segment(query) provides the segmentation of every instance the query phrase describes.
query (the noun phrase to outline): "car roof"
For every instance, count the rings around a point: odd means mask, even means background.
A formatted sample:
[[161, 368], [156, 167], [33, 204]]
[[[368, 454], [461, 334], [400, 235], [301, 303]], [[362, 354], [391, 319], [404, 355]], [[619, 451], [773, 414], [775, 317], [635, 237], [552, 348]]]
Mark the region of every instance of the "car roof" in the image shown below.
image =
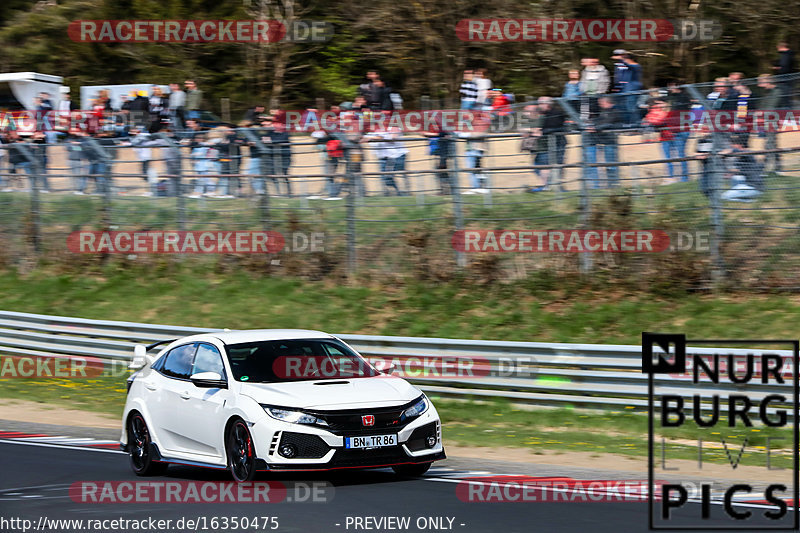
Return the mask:
[[255, 330], [225, 330], [183, 338], [181, 341], [197, 341], [206, 340], [210, 337], [218, 339], [227, 345], [262, 341], [279, 340], [305, 339], [312, 338], [335, 338], [331, 335], [321, 331], [298, 329], [257, 329]]

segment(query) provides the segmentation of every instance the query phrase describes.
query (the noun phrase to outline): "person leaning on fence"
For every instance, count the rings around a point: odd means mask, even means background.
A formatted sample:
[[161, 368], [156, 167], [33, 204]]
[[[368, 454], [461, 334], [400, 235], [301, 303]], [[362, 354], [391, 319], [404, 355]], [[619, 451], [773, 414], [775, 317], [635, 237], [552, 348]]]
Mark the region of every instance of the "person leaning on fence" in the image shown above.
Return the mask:
[[280, 184], [282, 181], [285, 186], [286, 196], [292, 198], [292, 193], [289, 175], [289, 170], [292, 163], [292, 150], [290, 137], [286, 124], [286, 113], [278, 110], [271, 118], [273, 123], [267, 130], [265, 137], [269, 142], [268, 146], [271, 164], [269, 163], [265, 169], [267, 175], [272, 174], [277, 195], [281, 195]]
[[542, 180], [542, 184], [538, 186], [527, 187], [527, 192], [539, 192], [547, 189], [549, 169], [536, 168], [540, 166], [547, 165], [548, 159], [547, 149], [542, 137], [542, 118], [538, 110], [537, 105], [530, 104], [525, 106], [520, 121], [521, 142], [519, 151], [531, 153], [531, 161], [535, 175]]
[[[773, 111], [779, 108], [782, 95], [779, 87], [775, 84], [772, 76], [768, 74], [763, 74], [758, 77], [758, 86], [760, 90], [760, 97], [755, 100], [755, 104], [760, 111]], [[764, 123], [763, 114], [759, 116], [760, 124], [757, 124], [759, 132], [759, 136], [765, 139], [764, 150], [776, 150], [779, 148], [777, 127], [775, 123]], [[767, 153], [764, 158], [765, 171], [782, 172], [781, 153]]]
[[143, 194], [145, 196], [157, 196], [158, 175], [155, 166], [151, 164], [152, 158], [152, 149], [149, 145], [151, 137], [142, 124], [131, 129], [130, 133], [131, 137], [130, 143], [133, 148], [138, 160], [141, 162], [141, 177], [148, 185], [150, 189]]
[[[24, 173], [33, 176], [34, 170], [30, 159], [26, 157], [24, 148], [29, 148], [28, 143], [19, 134], [16, 129], [10, 128], [7, 134], [7, 149], [10, 172], [16, 177], [12, 179], [9, 175], [9, 179], [4, 190], [6, 192], [13, 190], [12, 186], [17, 182], [22, 183], [22, 179], [16, 178]], [[23, 190], [30, 190], [23, 185], [18, 187]]]
[[70, 135], [67, 139], [66, 147], [73, 185], [73, 194], [80, 195], [85, 195], [88, 179], [87, 175], [88, 171], [88, 166], [81, 139], [86, 136], [85, 132], [78, 130]]
[[[563, 165], [565, 156], [566, 146], [566, 138], [565, 113], [560, 107], [556, 105], [551, 97], [543, 96], [538, 99], [538, 110], [542, 117], [542, 137], [545, 143], [545, 146], [548, 151], [548, 164]], [[562, 173], [563, 169], [552, 169], [548, 175], [547, 187], [557, 186], [564, 191], [563, 178]], [[553, 182], [558, 179], [558, 183]]]
[[724, 151], [723, 154], [727, 154], [726, 163], [729, 168], [728, 176], [732, 183], [731, 189], [722, 193], [722, 199], [728, 201], [751, 202], [761, 196], [765, 190], [765, 184], [763, 174], [763, 167], [746, 148], [746, 139], [740, 135], [732, 135], [730, 139], [731, 149]]
[[[617, 133], [614, 131], [622, 128], [624, 124], [624, 113], [615, 106], [611, 98], [605, 96], [598, 99], [599, 112], [595, 119], [587, 123], [586, 145], [584, 149], [585, 163], [596, 163], [598, 149], [602, 148], [605, 163], [614, 163], [618, 161]], [[606, 166], [605, 170], [607, 187], [617, 187], [619, 183], [618, 166]], [[598, 167], [586, 167], [587, 177], [591, 188], [600, 188]]]
[[[671, 113], [669, 105], [665, 100], [654, 100], [648, 113], [643, 120], [643, 125], [654, 128], [658, 133], [663, 155], [666, 160], [667, 173], [668, 179], [667, 183], [671, 183], [674, 179], [674, 169], [673, 162], [668, 159], [685, 157], [685, 144], [681, 145], [676, 141], [675, 134], [679, 127], [678, 117]], [[688, 181], [688, 161], [680, 161], [681, 165], [681, 181]]]
[[191, 138], [184, 138], [181, 143], [189, 145], [195, 184], [193, 193], [188, 197], [193, 198], [199, 198], [202, 196], [212, 196], [215, 194], [216, 184], [213, 175], [218, 174], [218, 170], [216, 161], [217, 155], [213, 148], [206, 141], [205, 133], [202, 130], [194, 132]]
[[94, 181], [95, 194], [105, 194], [111, 192], [111, 174], [112, 170], [110, 166], [111, 161], [107, 161], [97, 148], [107, 150], [116, 145], [115, 141], [111, 137], [112, 133], [103, 131], [97, 134], [93, 137], [89, 136], [84, 137], [82, 141], [82, 150], [86, 155], [89, 165], [89, 178]]
[[703, 125], [700, 132], [700, 136], [697, 140], [696, 145], [696, 153], [695, 158], [701, 162], [701, 173], [699, 181], [699, 188], [706, 198], [710, 199], [712, 192], [712, 173], [711, 156], [713, 149], [713, 138], [707, 125]]
[[434, 157], [436, 162], [436, 175], [439, 183], [440, 195], [447, 195], [452, 194], [454, 185], [449, 168], [449, 162], [454, 153], [452, 134], [442, 129], [439, 124], [433, 123], [432, 130], [423, 132], [423, 136], [428, 137], [429, 141], [428, 150], [430, 155]]
[[[376, 130], [369, 133], [362, 138], [361, 142], [366, 143], [370, 143], [379, 164], [379, 172], [391, 172], [396, 170], [396, 161], [398, 157], [402, 157], [403, 161], [400, 166], [404, 166], [405, 152], [404, 148], [401, 142], [397, 142], [395, 132], [383, 130]], [[383, 184], [383, 193], [388, 196], [392, 194], [392, 188], [397, 196], [403, 195], [393, 174], [381, 174], [380, 177]], [[399, 149], [402, 153], [396, 153]]]

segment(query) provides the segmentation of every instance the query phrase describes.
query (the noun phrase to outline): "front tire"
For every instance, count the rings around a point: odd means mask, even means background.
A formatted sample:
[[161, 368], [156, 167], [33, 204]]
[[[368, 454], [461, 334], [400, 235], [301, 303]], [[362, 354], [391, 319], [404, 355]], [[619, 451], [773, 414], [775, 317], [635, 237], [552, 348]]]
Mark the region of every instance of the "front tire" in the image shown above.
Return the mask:
[[234, 480], [239, 483], [252, 481], [255, 477], [256, 471], [256, 460], [252, 438], [246, 423], [243, 420], [239, 419], [232, 423], [227, 432], [226, 439], [226, 447], [228, 458], [229, 469]]
[[166, 471], [168, 464], [155, 461], [152, 454], [152, 440], [147, 426], [142, 415], [137, 412], [132, 415], [128, 421], [128, 445], [130, 462], [133, 472], [138, 476], [150, 476], [163, 474]]
[[424, 475], [429, 469], [432, 463], [421, 463], [417, 464], [408, 464], [396, 465], [392, 466], [392, 468], [396, 474], [403, 476], [410, 477], [418, 477]]

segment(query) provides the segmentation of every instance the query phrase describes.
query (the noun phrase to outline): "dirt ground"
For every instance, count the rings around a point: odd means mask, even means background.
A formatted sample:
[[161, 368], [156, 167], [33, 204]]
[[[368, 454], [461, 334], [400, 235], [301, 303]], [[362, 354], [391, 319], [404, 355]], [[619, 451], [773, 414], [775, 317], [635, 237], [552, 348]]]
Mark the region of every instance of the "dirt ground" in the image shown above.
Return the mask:
[[53, 406], [32, 401], [12, 399], [0, 399], [0, 420], [9, 420], [25, 422], [100, 428], [119, 429], [121, 423], [119, 418], [104, 414], [81, 410], [62, 408], [54, 408]]
[[[293, 161], [290, 169], [294, 193], [302, 195], [320, 195], [324, 190], [325, 178], [307, 176], [324, 173], [324, 157], [319, 145], [310, 145], [308, 137], [293, 137]], [[415, 191], [424, 190], [428, 194], [437, 191], [438, 187], [433, 170], [435, 166], [434, 156], [429, 156], [427, 142], [423, 140], [405, 142], [410, 152], [407, 157], [407, 169], [421, 173], [409, 177], [411, 184], [400, 179], [400, 185]], [[141, 194], [147, 190], [140, 164], [132, 147], [118, 149], [115, 156], [118, 162], [113, 165], [116, 185], [125, 188], [127, 194]], [[516, 138], [493, 139], [489, 144], [488, 155], [482, 160], [482, 167], [523, 167], [533, 164], [529, 153], [520, 152], [520, 140]], [[619, 162], [648, 161], [664, 158], [659, 142], [643, 142], [641, 135], [619, 135]], [[511, 170], [489, 172], [489, 187], [510, 191], [541, 184], [542, 180], [529, 171]], [[69, 166], [64, 145], [49, 148], [49, 162], [50, 188], [54, 191], [70, 190]], [[670, 182], [665, 176], [667, 167], [663, 164], [620, 167], [621, 179], [645, 180], [637, 183], [647, 187]], [[570, 164], [578, 163], [580, 158], [579, 135], [569, 135], [565, 163]], [[779, 147], [800, 146], [800, 132], [787, 132], [779, 135]], [[564, 180], [570, 190], [579, 188], [580, 168], [565, 169]], [[363, 167], [364, 172], [379, 171], [373, 151], [368, 148]], [[381, 190], [380, 177], [366, 179], [368, 192], [374, 193]], [[154, 166], [161, 175], [166, 172], [160, 157], [159, 149], [153, 149]], [[183, 167], [184, 179], [192, 179], [191, 161], [185, 158]], [[696, 134], [687, 144], [687, 155], [695, 154]], [[763, 140], [752, 136], [751, 149], [763, 149]], [[699, 173], [699, 162], [690, 162], [690, 174]], [[249, 162], [245, 155], [240, 172], [245, 173]], [[462, 186], [469, 186], [469, 178], [462, 173]], [[783, 157], [797, 161], [796, 153]], [[458, 161], [461, 168], [465, 165], [466, 159], [462, 157]], [[464, 143], [459, 143], [463, 154]], [[675, 172], [680, 171], [676, 163]]]

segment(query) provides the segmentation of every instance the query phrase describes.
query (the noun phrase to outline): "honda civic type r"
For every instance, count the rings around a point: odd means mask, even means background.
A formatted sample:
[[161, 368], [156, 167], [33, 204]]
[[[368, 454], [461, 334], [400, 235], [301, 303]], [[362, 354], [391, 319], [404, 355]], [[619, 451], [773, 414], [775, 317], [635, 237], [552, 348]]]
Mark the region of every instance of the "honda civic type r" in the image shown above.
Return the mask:
[[237, 482], [251, 481], [257, 471], [392, 467], [399, 475], [423, 475], [434, 461], [445, 458], [439, 415], [430, 401], [419, 389], [399, 377], [391, 376], [391, 370], [379, 371], [342, 340], [323, 332], [304, 330], [242, 330], [195, 335], [172, 341], [155, 358], [146, 353], [155, 346], [136, 345], [131, 368], [137, 370], [128, 380], [128, 394], [123, 417], [121, 448], [129, 453], [132, 468], [137, 475], [161, 474], [170, 463], [228, 469]]

